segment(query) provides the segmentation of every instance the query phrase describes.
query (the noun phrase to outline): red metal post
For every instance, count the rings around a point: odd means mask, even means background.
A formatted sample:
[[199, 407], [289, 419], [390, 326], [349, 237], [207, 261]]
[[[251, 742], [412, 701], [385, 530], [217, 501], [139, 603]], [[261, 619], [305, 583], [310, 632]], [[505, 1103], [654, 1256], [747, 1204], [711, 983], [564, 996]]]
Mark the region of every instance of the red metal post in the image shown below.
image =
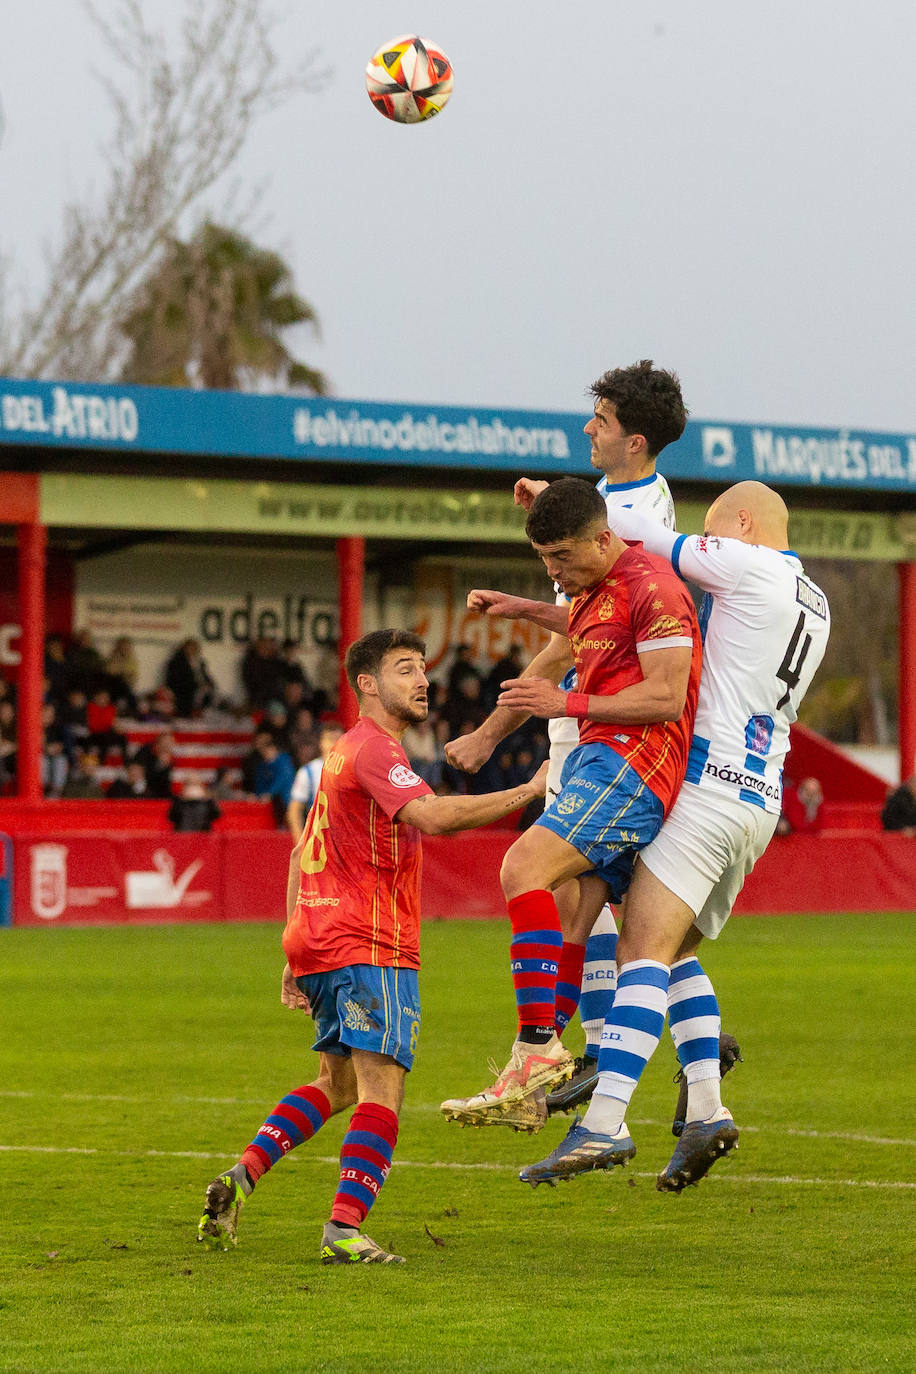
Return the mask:
[[899, 595], [899, 619], [898, 732], [900, 777], [902, 782], [916, 773], [916, 562], [898, 563]]
[[347, 682], [344, 664], [346, 651], [350, 644], [361, 636], [363, 587], [365, 560], [365, 541], [363, 537], [351, 536], [338, 539], [337, 547], [340, 633], [339, 642], [338, 715], [345, 729], [352, 728], [358, 717], [358, 708], [355, 696]]
[[18, 526], [18, 592], [21, 633], [21, 659], [19, 667], [17, 709], [17, 788], [20, 799], [33, 803], [42, 799], [40, 767], [42, 740], [41, 718], [43, 690], [45, 615], [46, 527], [38, 523], [23, 523]]

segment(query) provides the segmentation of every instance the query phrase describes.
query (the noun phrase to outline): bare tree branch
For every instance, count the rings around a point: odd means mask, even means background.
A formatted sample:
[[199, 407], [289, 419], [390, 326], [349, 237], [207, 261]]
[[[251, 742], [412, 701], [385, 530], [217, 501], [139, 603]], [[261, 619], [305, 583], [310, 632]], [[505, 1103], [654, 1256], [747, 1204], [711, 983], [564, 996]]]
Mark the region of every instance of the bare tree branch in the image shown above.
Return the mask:
[[188, 0], [177, 45], [147, 25], [141, 0], [120, 0], [113, 15], [102, 15], [93, 0], [81, 0], [119, 69], [118, 77], [99, 76], [113, 113], [114, 134], [105, 148], [106, 184], [89, 202], [75, 201], [65, 207], [59, 241], [48, 257], [44, 283], [34, 301], [4, 323], [0, 337], [0, 374], [80, 380], [114, 376], [125, 347], [116, 327], [124, 306], [159, 250], [176, 232], [180, 222], [232, 165], [257, 119], [297, 92], [318, 90], [327, 78], [313, 49], [292, 69], [282, 66], [271, 37], [277, 20], [265, 10], [264, 0]]

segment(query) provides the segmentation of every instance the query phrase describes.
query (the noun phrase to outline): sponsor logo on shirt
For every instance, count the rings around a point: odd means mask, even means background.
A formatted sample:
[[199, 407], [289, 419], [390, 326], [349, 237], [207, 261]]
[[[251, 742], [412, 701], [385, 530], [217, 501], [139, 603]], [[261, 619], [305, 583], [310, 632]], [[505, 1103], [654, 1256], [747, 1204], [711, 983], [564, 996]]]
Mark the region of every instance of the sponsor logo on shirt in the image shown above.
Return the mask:
[[413, 787], [422, 781], [419, 776], [404, 764], [398, 763], [389, 770], [388, 779], [394, 786], [404, 788]]
[[610, 639], [591, 639], [573, 635], [571, 639], [572, 654], [577, 655], [582, 649], [593, 650], [601, 650], [612, 651], [615, 647], [615, 641]]
[[707, 760], [704, 773], [725, 783], [732, 784], [745, 789], [754, 791], [767, 798], [780, 799], [781, 795], [781, 785], [766, 782], [763, 777], [743, 771], [737, 768], [726, 765], [717, 766]]
[[705, 553], [711, 550], [717, 550], [721, 547], [721, 542], [718, 537], [703, 535], [698, 538], [696, 547], [698, 552]]

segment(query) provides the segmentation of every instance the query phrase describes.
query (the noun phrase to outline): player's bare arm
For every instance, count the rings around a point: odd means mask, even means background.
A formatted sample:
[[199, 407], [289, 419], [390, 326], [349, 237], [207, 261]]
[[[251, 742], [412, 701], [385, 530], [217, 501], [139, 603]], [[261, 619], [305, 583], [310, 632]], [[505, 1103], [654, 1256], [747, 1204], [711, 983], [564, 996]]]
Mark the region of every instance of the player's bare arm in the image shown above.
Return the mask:
[[[473, 774], [477, 772], [490, 757], [498, 744], [527, 720], [530, 712], [497, 706], [477, 729], [446, 744], [445, 753], [448, 763], [462, 771]], [[533, 676], [558, 684], [573, 663], [566, 635], [552, 634], [548, 644], [539, 651], [523, 671], [522, 678]]]
[[478, 796], [443, 796], [427, 795], [413, 799], [398, 811], [395, 819], [411, 825], [427, 835], [445, 834], [478, 827], [503, 818], [545, 794], [547, 767], [546, 761], [530, 781], [515, 788]]
[[569, 714], [599, 722], [625, 725], [654, 723], [677, 720], [684, 711], [693, 650], [685, 645], [666, 649], [662, 648], [638, 654], [643, 680], [609, 696], [563, 692], [542, 680], [521, 678], [507, 683], [497, 702], [511, 709], [526, 709], [529, 713], [551, 717]]
[[304, 842], [304, 832], [300, 832], [298, 840], [291, 852], [289, 863], [286, 902], [286, 917], [287, 921], [291, 920], [295, 910], [298, 898], [301, 856]]
[[559, 605], [513, 596], [489, 589], [472, 589], [467, 596], [467, 608], [492, 617], [525, 620], [558, 634], [565, 634], [568, 622], [568, 607], [564, 604]]
[[549, 485], [546, 481], [537, 479], [521, 478], [516, 483], [513, 490], [515, 503], [527, 512], [537, 495]]

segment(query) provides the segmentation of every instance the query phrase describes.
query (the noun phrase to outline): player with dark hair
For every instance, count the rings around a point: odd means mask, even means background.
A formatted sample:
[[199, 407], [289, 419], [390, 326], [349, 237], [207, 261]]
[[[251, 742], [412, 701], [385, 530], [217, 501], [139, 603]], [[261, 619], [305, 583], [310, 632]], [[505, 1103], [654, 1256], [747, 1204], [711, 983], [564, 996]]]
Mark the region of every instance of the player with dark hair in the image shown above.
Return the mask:
[[320, 1256], [324, 1263], [403, 1262], [361, 1233], [361, 1225], [387, 1177], [396, 1140], [405, 1078], [412, 1064], [420, 1027], [419, 966], [420, 833], [449, 833], [499, 820], [543, 793], [544, 768], [529, 784], [487, 795], [437, 797], [413, 771], [399, 741], [409, 724], [424, 721], [428, 713], [424, 642], [411, 632], [386, 629], [368, 634], [350, 646], [346, 659], [347, 678], [359, 698], [360, 718], [328, 754], [304, 832], [291, 855], [283, 945], [288, 961], [282, 977], [281, 1000], [286, 1006], [310, 1011], [315, 1023], [319, 1076], [281, 1099], [236, 1164], [209, 1184], [197, 1238], [214, 1250], [235, 1243], [240, 1209], [262, 1176], [290, 1150], [313, 1136], [330, 1116], [357, 1104], [342, 1145], [340, 1182], [323, 1235]]
[[539, 493], [531, 505], [525, 531], [569, 605], [550, 605], [489, 591], [471, 591], [469, 606], [491, 615], [526, 619], [568, 636], [578, 676], [577, 690], [566, 692], [545, 678], [524, 677], [504, 683], [499, 705], [549, 718], [564, 716], [579, 721], [580, 741], [565, 763], [559, 793], [539, 820], [515, 842], [506, 855], [500, 876], [512, 927], [511, 965], [518, 1013], [518, 1034], [507, 1066], [492, 1086], [469, 1098], [446, 1100], [441, 1107], [447, 1118], [469, 1124], [507, 1123], [522, 1129], [537, 1129], [543, 1119], [537, 1096], [570, 1075], [574, 1063], [556, 1033], [556, 984], [563, 937], [553, 890], [571, 878], [580, 879], [580, 910], [591, 921], [607, 897], [618, 902], [628, 885], [636, 853], [655, 836], [684, 776], [698, 690], [702, 640], [692, 600], [668, 564], [619, 539], [608, 527], [605, 500], [592, 484], [577, 478], [561, 478]]
[[726, 490], [708, 509], [703, 536], [678, 535], [625, 510], [608, 514], [620, 536], [638, 540], [707, 592], [701, 613], [704, 625], [703, 665], [695, 728], [685, 780], [673, 808], [656, 838], [639, 853], [618, 939], [618, 990], [601, 1038], [598, 1083], [585, 1116], [548, 1157], [522, 1171], [521, 1180], [535, 1185], [626, 1162], [636, 1153], [625, 1122], [626, 1108], [661, 1034], [667, 1012], [687, 1086], [686, 1123], [673, 1156], [657, 1179], [658, 1190], [678, 1192], [702, 1178], [714, 1162], [737, 1145], [738, 1129], [720, 1097], [719, 1012], [713, 988], [695, 957], [702, 937], [718, 938], [747, 876], [771, 839], [780, 815], [783, 764], [789, 747], [789, 730], [827, 644], [830, 624], [828, 601], [788, 546], [788, 514], [781, 496], [759, 482], [744, 481]]
[[[597, 487], [610, 515], [616, 509], [632, 509], [672, 530], [675, 524], [674, 504], [665, 478], [655, 469], [659, 453], [682, 435], [688, 414], [677, 375], [645, 359], [629, 366], [608, 370], [589, 387], [595, 411], [584, 428], [591, 444], [590, 465], [602, 474]], [[579, 913], [577, 883], [571, 882], [554, 892], [565, 935], [559, 958], [556, 1001], [557, 1027], [561, 1035], [578, 1007], [586, 1042], [571, 1078], [546, 1097], [546, 1111], [566, 1111], [588, 1101], [597, 1081], [598, 1042], [616, 990], [616, 925], [612, 911], [606, 905], [590, 926]], [[499, 705], [476, 730], [447, 744], [446, 757], [453, 766], [474, 773], [485, 763], [501, 740], [523, 723], [526, 715]], [[555, 633], [521, 676], [547, 677], [573, 691], [577, 681], [566, 635]], [[574, 718], [549, 719], [550, 763], [547, 781], [547, 801], [557, 798], [564, 764], [579, 741], [579, 724]], [[542, 480], [521, 478], [515, 485], [515, 501], [527, 509], [548, 484]], [[721, 1035], [721, 1069], [724, 1074], [741, 1057], [737, 1042], [730, 1034]], [[686, 1086], [682, 1081], [672, 1130], [678, 1135], [684, 1121]], [[558, 588], [557, 604], [569, 604]]]

